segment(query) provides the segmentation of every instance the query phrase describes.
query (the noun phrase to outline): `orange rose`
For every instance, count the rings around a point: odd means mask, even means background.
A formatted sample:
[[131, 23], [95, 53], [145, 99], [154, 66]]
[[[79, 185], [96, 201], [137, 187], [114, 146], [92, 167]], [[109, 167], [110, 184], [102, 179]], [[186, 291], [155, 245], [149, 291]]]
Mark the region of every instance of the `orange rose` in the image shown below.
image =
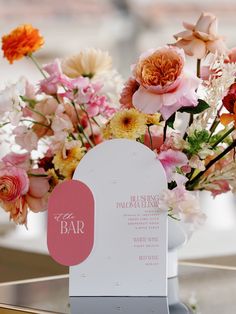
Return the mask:
[[20, 26], [15, 29], [9, 34], [2, 37], [2, 49], [4, 53], [4, 57], [7, 58], [11, 65], [16, 59], [17, 61], [25, 56], [29, 55], [39, 49], [44, 43], [44, 39], [40, 34], [38, 29], [33, 28], [31, 24], [25, 24]]
[[[147, 88], [150, 87], [155, 91], [159, 85], [158, 89], [165, 87], [169, 89], [170, 85], [172, 85], [179, 77], [182, 72], [184, 64], [184, 58], [181, 54], [179, 50], [173, 48], [167, 47], [166, 48], [158, 49], [146, 57], [142, 58], [138, 63], [135, 68], [134, 72], [136, 80], [143, 86]], [[177, 86], [170, 86], [174, 88]]]

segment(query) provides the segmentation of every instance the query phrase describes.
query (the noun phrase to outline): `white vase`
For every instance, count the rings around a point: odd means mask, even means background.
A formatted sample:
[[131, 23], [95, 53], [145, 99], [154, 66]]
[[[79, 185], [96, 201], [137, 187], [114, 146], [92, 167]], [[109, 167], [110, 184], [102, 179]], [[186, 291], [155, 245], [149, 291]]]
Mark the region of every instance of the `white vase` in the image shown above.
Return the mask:
[[192, 233], [192, 232], [189, 225], [179, 221], [177, 221], [172, 218], [168, 217], [168, 278], [172, 278], [177, 276], [178, 274], [178, 249], [185, 244], [190, 237]]

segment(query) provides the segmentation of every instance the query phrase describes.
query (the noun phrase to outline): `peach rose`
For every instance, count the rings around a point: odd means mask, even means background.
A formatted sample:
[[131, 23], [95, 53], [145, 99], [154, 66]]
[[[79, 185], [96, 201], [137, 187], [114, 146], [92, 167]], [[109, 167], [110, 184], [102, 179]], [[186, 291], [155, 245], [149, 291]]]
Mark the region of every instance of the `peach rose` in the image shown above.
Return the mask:
[[183, 23], [185, 30], [181, 32], [174, 35], [174, 36], [177, 41], [175, 45], [179, 47], [184, 49], [185, 53], [190, 56], [200, 59], [204, 58], [209, 52], [213, 53], [224, 54], [227, 50], [224, 42], [222, 37], [217, 34], [217, 18], [213, 14], [209, 13], [202, 13], [198, 20], [196, 24]]
[[181, 107], [190, 106], [196, 106], [198, 98], [195, 90], [198, 88], [200, 81], [195, 75], [184, 72], [184, 66], [185, 60], [184, 51], [176, 47], [167, 46], [154, 50], [150, 50], [139, 58], [138, 63], [134, 66], [133, 73], [134, 77], [140, 86], [138, 88], [133, 94], [132, 101], [134, 107], [143, 112], [149, 114], [160, 112], [165, 120], [166, 120]]

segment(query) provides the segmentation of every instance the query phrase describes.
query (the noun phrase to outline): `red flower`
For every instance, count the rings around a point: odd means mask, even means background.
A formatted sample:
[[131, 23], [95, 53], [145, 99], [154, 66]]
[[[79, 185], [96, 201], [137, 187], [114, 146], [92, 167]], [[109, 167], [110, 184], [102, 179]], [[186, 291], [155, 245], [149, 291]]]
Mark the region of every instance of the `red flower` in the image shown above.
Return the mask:
[[221, 115], [220, 120], [223, 125], [227, 125], [234, 121], [236, 128], [236, 83], [232, 84], [227, 95], [223, 98], [223, 104], [225, 108], [229, 111], [229, 113], [225, 113]]

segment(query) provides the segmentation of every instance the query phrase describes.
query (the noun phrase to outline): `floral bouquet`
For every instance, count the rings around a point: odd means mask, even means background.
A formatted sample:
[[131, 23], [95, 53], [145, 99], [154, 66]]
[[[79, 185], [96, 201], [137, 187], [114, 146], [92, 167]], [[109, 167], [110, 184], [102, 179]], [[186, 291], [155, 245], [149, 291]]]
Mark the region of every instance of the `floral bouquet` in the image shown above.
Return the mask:
[[[20, 26], [2, 38], [2, 49], [5, 57], [10, 63], [27, 56], [42, 74], [42, 78], [35, 86], [23, 77], [16, 83], [7, 87], [0, 92], [0, 115], [1, 145], [7, 141], [11, 150], [0, 162], [0, 205], [15, 223], [27, 225], [27, 211], [38, 212], [46, 210], [49, 195], [58, 183], [72, 178], [75, 169], [82, 158], [91, 148], [105, 140], [116, 138], [125, 138], [143, 143], [153, 150], [165, 169], [168, 181], [168, 188], [161, 197], [161, 204], [172, 218], [199, 225], [206, 216], [201, 212], [198, 200], [190, 191], [197, 190], [206, 190], [211, 192], [213, 196], [229, 191], [236, 192], [236, 163], [235, 159], [236, 135], [235, 131], [236, 123], [236, 49], [230, 51], [226, 48], [223, 38], [217, 34], [217, 18], [211, 14], [203, 13], [195, 25], [184, 23], [185, 30], [175, 35], [176, 42], [163, 47], [146, 51], [131, 68], [131, 75], [122, 88], [122, 79], [113, 67], [109, 53], [94, 49], [86, 49], [75, 55], [40, 67], [33, 53], [42, 47], [44, 40], [37, 29], [28, 24]], [[187, 69], [186, 60], [190, 57], [195, 58], [197, 66], [196, 74]]]

